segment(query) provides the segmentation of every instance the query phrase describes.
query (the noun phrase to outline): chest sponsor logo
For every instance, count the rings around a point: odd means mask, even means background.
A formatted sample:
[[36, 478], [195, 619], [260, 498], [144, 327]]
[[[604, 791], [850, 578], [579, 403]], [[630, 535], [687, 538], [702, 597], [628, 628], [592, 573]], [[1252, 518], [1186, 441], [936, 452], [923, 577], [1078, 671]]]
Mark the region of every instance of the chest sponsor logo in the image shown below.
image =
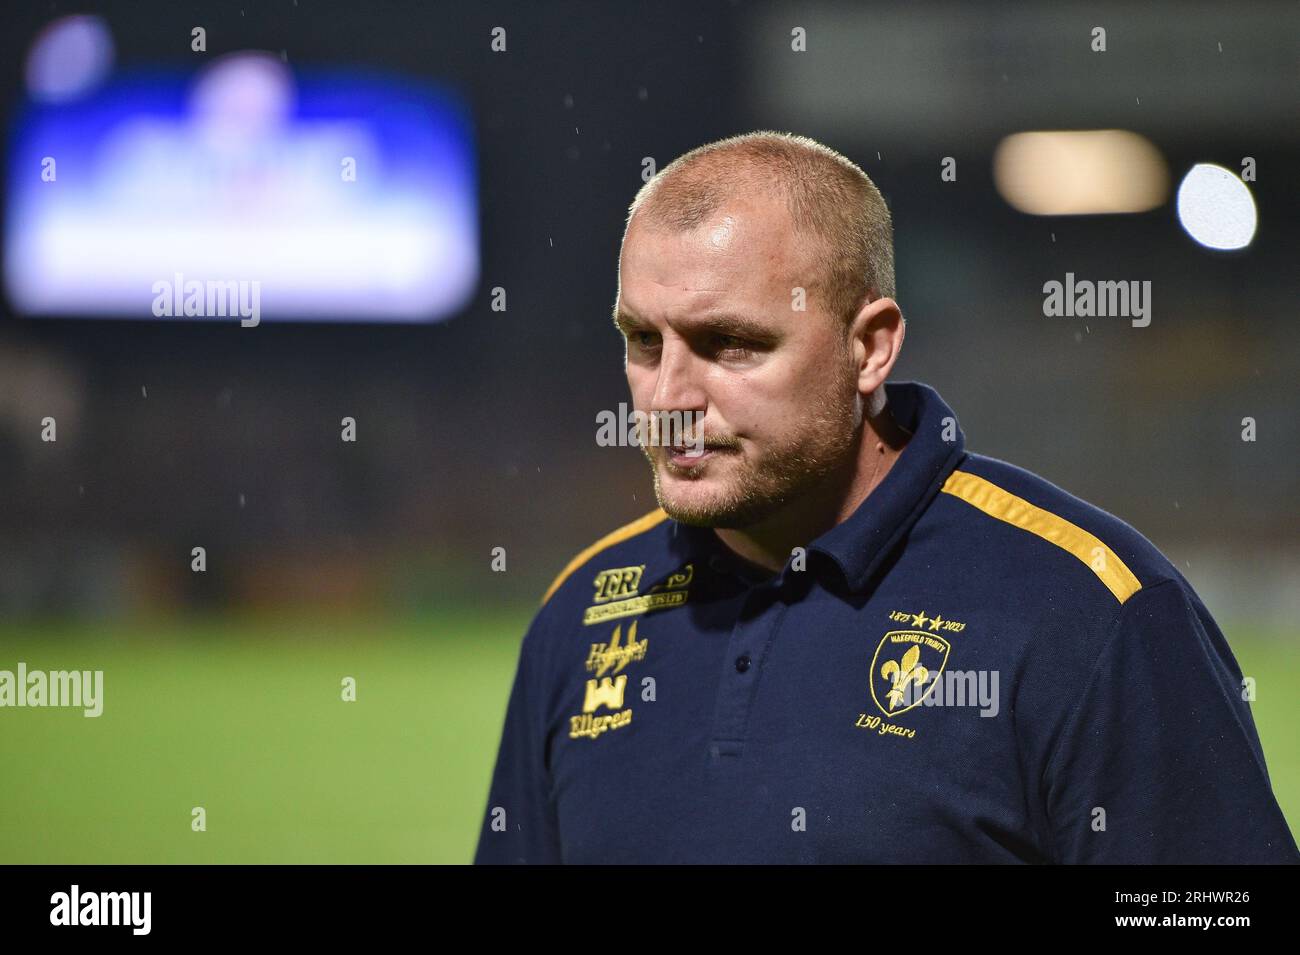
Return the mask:
[[594, 601], [598, 604], [636, 595], [640, 580], [644, 570], [644, 565], [609, 569], [600, 571], [594, 580], [595, 590]]
[[648, 645], [648, 639], [637, 640], [637, 630], [639, 621], [633, 621], [629, 629], [626, 644], [620, 645], [622, 624], [616, 626], [608, 643], [593, 643], [586, 662], [586, 670], [595, 673], [596, 677], [603, 677], [608, 671], [618, 675], [630, 662], [644, 660]]
[[[582, 713], [571, 717], [570, 738], [596, 739], [605, 732], [629, 725], [632, 720], [633, 710], [623, 706], [629, 674], [619, 672], [633, 662], [644, 660], [648, 647], [648, 639], [637, 639], [638, 621], [633, 621], [627, 633], [627, 643], [622, 643], [622, 624], [616, 626], [608, 642], [592, 644], [585, 665], [585, 670], [595, 675], [586, 680]], [[598, 713], [602, 708], [613, 712]]]
[[600, 571], [594, 579], [593, 605], [585, 609], [583, 619], [584, 625], [592, 625], [658, 610], [675, 608], [687, 602], [690, 584], [693, 578], [693, 564], [686, 565], [644, 594], [638, 593], [645, 565], [611, 568]]

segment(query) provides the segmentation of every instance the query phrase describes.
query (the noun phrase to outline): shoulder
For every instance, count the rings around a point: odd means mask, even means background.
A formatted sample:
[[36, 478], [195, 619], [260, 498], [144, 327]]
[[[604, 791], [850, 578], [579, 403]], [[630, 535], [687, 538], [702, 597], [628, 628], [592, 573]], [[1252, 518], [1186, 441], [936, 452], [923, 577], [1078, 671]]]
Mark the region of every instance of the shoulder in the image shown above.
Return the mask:
[[[673, 523], [661, 508], [656, 509], [607, 533], [577, 553], [555, 577], [540, 601], [544, 609], [554, 604], [567, 602], [566, 598], [573, 596], [592, 597], [591, 588], [595, 586], [599, 569], [630, 569], [663, 550], [668, 533]], [[581, 593], [576, 589], [579, 583], [584, 587]]]
[[603, 535], [573, 556], [554, 578], [544, 593], [523, 641], [523, 656], [539, 666], [574, 639], [581, 643], [582, 624], [588, 622], [588, 612], [592, 607], [628, 594], [636, 595], [645, 568], [665, 565], [673, 529], [676, 525], [662, 509], [656, 509]]
[[613, 595], [636, 594], [645, 565], [665, 563], [660, 556], [668, 552], [673, 528], [677, 526], [660, 508], [608, 532], [578, 552], [555, 577], [546, 590], [522, 639], [516, 679], [518, 685], [535, 687], [536, 705], [541, 708], [533, 716], [542, 726], [559, 712], [556, 708], [581, 670], [573, 667], [565, 651], [582, 651], [583, 660], [593, 639], [585, 624], [597, 622], [588, 618], [593, 605], [608, 607]]
[[1042, 477], [1015, 465], [982, 455], [968, 454], [943, 484], [941, 499], [954, 505], [947, 511], [972, 537], [998, 543], [985, 558], [1019, 564], [1019, 572], [1028, 579], [1069, 586], [1075, 591], [1096, 596], [1102, 605], [1119, 607], [1142, 590], [1168, 580], [1184, 582], [1180, 574], [1152, 542], [1122, 519], [1074, 495]]

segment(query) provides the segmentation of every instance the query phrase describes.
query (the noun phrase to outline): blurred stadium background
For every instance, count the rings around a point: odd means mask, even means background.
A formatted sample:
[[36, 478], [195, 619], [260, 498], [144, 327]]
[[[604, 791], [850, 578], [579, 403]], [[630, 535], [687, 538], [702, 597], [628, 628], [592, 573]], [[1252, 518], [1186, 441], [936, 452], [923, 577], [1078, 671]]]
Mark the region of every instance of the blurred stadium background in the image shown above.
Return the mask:
[[[331, 2], [178, 5], [151, 1], [110, 6], [91, 22], [59, 2], [8, 11], [0, 70], [5, 116], [6, 297], [0, 340], [0, 668], [104, 669], [105, 715], [50, 709], [0, 710], [0, 862], [466, 862], [472, 855], [519, 641], [546, 583], [585, 544], [655, 506], [647, 472], [636, 450], [596, 447], [595, 414], [626, 399], [619, 339], [609, 323], [621, 226], [648, 156], [661, 166], [696, 144], [760, 127], [809, 134], [846, 153], [876, 179], [895, 214], [899, 299], [910, 326], [899, 375], [932, 383], [958, 412], [971, 448], [1028, 467], [1133, 523], [1168, 554], [1204, 596], [1258, 690], [1254, 708], [1275, 788], [1294, 829], [1300, 818], [1300, 555], [1297, 551], [1297, 295], [1300, 15], [1294, 4], [996, 5], [694, 3], [644, 11], [598, 3], [357, 5]], [[235, 190], [222, 175], [285, 176], [274, 149], [250, 159], [242, 141], [272, 98], [276, 74], [324, 96], [351, 129], [375, 123], [374, 162], [409, 175], [437, 214], [422, 224], [455, 245], [410, 272], [412, 300], [385, 299], [383, 266], [334, 273], [328, 302], [289, 281], [300, 261], [280, 248], [261, 326], [150, 314], [151, 293], [125, 293], [110, 278], [146, 251], [111, 225], [153, 201], [157, 217], [233, 256], [271, 227], [286, 196]], [[239, 51], [267, 51], [240, 87], [211, 166], [163, 186], [124, 149], [106, 157], [95, 125], [132, 119], [140, 89], [175, 104]], [[1013, 208], [993, 162], [1005, 137], [1029, 130], [1123, 129], [1142, 137], [1146, 153], [1080, 164], [1074, 180], [1017, 184], [1055, 198], [1104, 183], [1136, 184], [1135, 212], [1031, 215]], [[1195, 163], [1215, 163], [1237, 174], [1251, 156], [1258, 227], [1244, 248], [1221, 252], [1201, 246], [1180, 223], [1175, 191]], [[436, 91], [458, 104], [465, 128], [445, 139], [472, 162], [469, 178], [420, 180], [421, 109], [382, 111], [359, 92], [377, 76], [380, 90]], [[1044, 317], [1042, 285], [1069, 272], [1081, 278], [1152, 281], [1152, 324]], [[101, 242], [42, 271], [41, 188], [73, 190], [90, 174], [98, 177], [55, 238], [84, 239], [77, 215], [98, 209]], [[348, 255], [407, 242], [396, 225], [325, 204]], [[58, 184], [35, 184], [45, 122], [66, 119]], [[308, 173], [289, 198], [319, 212]], [[342, 677], [357, 678], [357, 703], [339, 704]], [[192, 806], [206, 807], [207, 833], [189, 831]], [[190, 571], [192, 547], [206, 547], [207, 572]], [[357, 420], [357, 442], [340, 441], [341, 418]], [[58, 419], [57, 442], [40, 440], [44, 416]], [[492, 548], [506, 548], [507, 572], [492, 572]], [[943, 156], [956, 158], [956, 182], [941, 180]], [[195, 26], [206, 29], [206, 53], [190, 49]], [[153, 77], [138, 88], [112, 85], [119, 76]], [[505, 27], [506, 52], [492, 52], [493, 28]], [[1257, 441], [1241, 440], [1244, 417], [1257, 421]], [[806, 30], [807, 52], [790, 49], [795, 28]], [[1106, 52], [1092, 50], [1095, 26], [1106, 28]], [[492, 310], [494, 287], [506, 289], [507, 310]], [[367, 192], [363, 213], [394, 197]]]

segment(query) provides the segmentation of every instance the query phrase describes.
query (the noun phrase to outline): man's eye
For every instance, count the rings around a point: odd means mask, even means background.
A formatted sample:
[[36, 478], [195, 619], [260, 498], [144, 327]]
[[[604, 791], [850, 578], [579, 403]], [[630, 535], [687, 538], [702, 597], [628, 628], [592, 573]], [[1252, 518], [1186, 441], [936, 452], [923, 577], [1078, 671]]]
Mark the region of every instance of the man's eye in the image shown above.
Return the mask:
[[629, 336], [629, 340], [634, 344], [643, 348], [653, 348], [657, 343], [657, 337], [656, 333], [643, 331], [634, 331]]
[[726, 351], [743, 351], [746, 347], [746, 342], [742, 339], [736, 336], [728, 335], [718, 335], [715, 339], [718, 349]]

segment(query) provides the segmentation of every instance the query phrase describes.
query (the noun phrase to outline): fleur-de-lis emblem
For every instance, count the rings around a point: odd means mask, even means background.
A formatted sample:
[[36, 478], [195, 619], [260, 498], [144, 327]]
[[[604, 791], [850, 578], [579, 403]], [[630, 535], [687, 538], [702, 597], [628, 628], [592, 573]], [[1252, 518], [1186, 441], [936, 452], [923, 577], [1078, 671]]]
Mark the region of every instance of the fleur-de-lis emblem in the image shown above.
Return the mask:
[[884, 663], [880, 672], [881, 677], [892, 682], [887, 697], [891, 710], [899, 706], [905, 697], [907, 685], [914, 683], [919, 687], [929, 678], [929, 670], [924, 666], [919, 664], [920, 650], [919, 646], [913, 646], [904, 653], [901, 661], [889, 660]]

